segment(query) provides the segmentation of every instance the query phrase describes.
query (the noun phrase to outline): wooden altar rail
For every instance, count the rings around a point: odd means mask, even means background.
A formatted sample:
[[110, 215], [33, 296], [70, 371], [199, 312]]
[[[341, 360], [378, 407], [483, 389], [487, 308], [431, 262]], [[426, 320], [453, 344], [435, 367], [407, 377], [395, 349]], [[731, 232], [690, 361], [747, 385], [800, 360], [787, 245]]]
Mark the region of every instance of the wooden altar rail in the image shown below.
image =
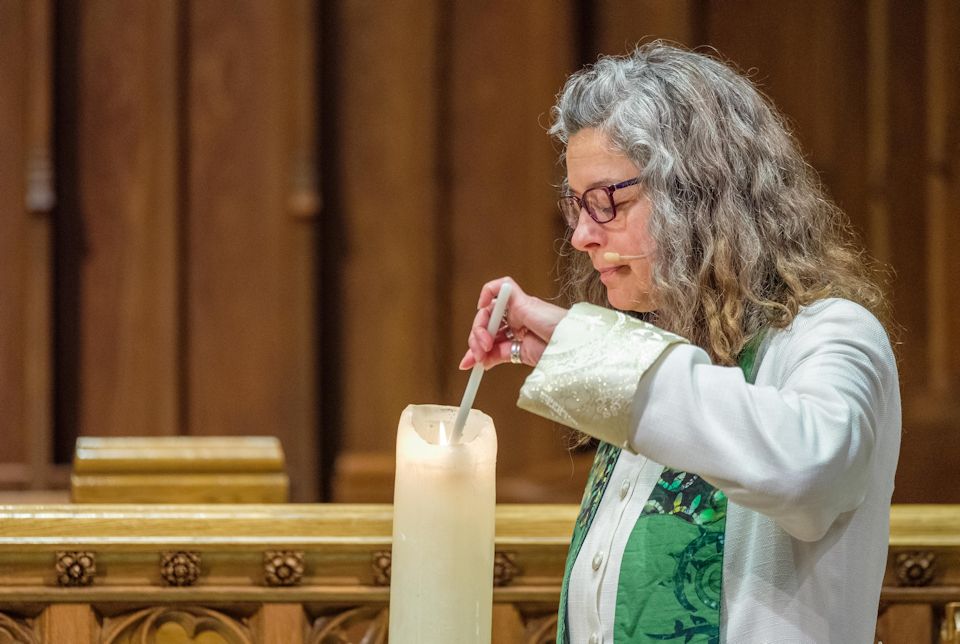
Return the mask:
[[[0, 641], [30, 644], [123, 644], [129, 642], [227, 642], [231, 644], [321, 644], [386, 641], [391, 511], [388, 505], [90, 505], [0, 506]], [[878, 622], [878, 638], [886, 644], [959, 641], [954, 617], [960, 597], [960, 506], [894, 506], [890, 550]], [[565, 555], [576, 507], [563, 505], [502, 505], [497, 508], [494, 638], [496, 644], [531, 644], [552, 641], [555, 630], [555, 610]]]

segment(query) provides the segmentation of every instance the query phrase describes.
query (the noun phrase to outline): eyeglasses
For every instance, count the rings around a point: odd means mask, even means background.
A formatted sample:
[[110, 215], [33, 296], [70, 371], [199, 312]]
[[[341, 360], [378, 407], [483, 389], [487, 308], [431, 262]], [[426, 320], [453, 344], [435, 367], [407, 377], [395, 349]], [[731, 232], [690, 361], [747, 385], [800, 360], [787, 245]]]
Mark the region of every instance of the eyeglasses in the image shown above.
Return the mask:
[[562, 196], [558, 201], [558, 206], [565, 221], [570, 228], [575, 228], [578, 223], [581, 210], [585, 209], [590, 217], [599, 224], [607, 223], [616, 217], [616, 205], [614, 201], [614, 192], [620, 189], [635, 185], [640, 182], [640, 176], [615, 184], [596, 187], [586, 190], [580, 198], [571, 194]]

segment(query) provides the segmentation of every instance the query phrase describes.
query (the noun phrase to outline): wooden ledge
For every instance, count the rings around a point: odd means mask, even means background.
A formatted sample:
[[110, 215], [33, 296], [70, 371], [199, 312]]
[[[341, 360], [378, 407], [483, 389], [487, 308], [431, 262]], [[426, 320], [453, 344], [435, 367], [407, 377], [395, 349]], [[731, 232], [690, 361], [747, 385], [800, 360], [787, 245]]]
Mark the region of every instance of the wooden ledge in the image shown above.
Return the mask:
[[[0, 506], [0, 606], [26, 602], [270, 602], [285, 601], [308, 602], [384, 603], [388, 600], [392, 518], [391, 505], [304, 504], [244, 505], [80, 505]], [[578, 508], [567, 505], [502, 505], [497, 508], [496, 552], [498, 561], [496, 600], [502, 602], [556, 602], [569, 540]], [[62, 557], [82, 558], [93, 571], [90, 580], [64, 588]], [[276, 564], [293, 558], [297, 581], [285, 587], [277, 582]], [[171, 580], [163, 564], [171, 555], [180, 557], [182, 579]]]
[[891, 507], [891, 525], [890, 544], [891, 548], [960, 548], [960, 505], [910, 504], [898, 504]]
[[[52, 505], [0, 505], [0, 551], [74, 543], [137, 547], [145, 543], [158, 542], [227, 546], [282, 541], [321, 545], [356, 540], [389, 544], [392, 528], [392, 505], [382, 504], [222, 504], [198, 505], [56, 504]], [[894, 505], [891, 510], [890, 547], [895, 548], [960, 548], [960, 505]], [[502, 504], [497, 507], [497, 544], [568, 544], [577, 509], [574, 505], [546, 505]]]
[[[310, 547], [343, 544], [390, 545], [392, 533], [392, 506], [380, 504], [237, 504], [195, 505], [64, 504], [60, 505], [0, 505], [0, 552], [46, 549], [56, 546], [108, 546], [112, 549], [134, 550], [153, 544], [192, 546], [232, 549], [251, 545], [282, 544]], [[496, 546], [551, 545], [568, 545], [577, 508], [569, 505], [499, 505], [496, 511]]]
[[288, 499], [289, 480], [285, 470], [283, 448], [276, 437], [219, 437], [163, 436], [159, 437], [80, 437], [77, 442], [71, 478], [71, 499], [78, 503], [165, 503], [176, 502], [204, 504], [213, 503], [282, 503]]

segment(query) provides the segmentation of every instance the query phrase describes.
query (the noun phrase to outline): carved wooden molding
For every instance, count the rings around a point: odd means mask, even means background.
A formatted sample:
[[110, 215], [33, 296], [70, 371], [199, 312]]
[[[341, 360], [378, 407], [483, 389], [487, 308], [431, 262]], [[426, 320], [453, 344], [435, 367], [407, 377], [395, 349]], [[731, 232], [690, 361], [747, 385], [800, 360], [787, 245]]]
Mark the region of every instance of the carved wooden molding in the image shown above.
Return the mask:
[[264, 562], [264, 578], [267, 586], [292, 586], [300, 584], [303, 578], [305, 568], [303, 551], [266, 551], [263, 556]]
[[494, 587], [501, 587], [509, 585], [520, 571], [519, 567], [516, 564], [516, 554], [511, 552], [506, 552], [496, 551], [494, 559]]
[[390, 586], [391, 570], [392, 552], [388, 550], [377, 551], [372, 554], [372, 565], [374, 576], [374, 585], [379, 586]]
[[925, 586], [930, 584], [934, 577], [936, 561], [936, 557], [933, 552], [925, 551], [909, 551], [896, 554], [895, 565], [897, 577], [899, 584], [905, 586]]
[[[521, 572], [519, 567], [516, 563], [516, 554], [511, 552], [495, 551], [493, 578], [495, 587], [501, 587], [509, 585], [517, 575]], [[371, 563], [373, 574], [373, 583], [377, 586], [390, 586], [392, 555], [391, 551], [384, 550], [372, 552]]]
[[555, 612], [549, 615], [532, 619], [527, 619], [525, 623], [527, 635], [525, 642], [528, 644], [552, 644], [556, 641], [557, 635], [557, 630], [558, 616]]
[[387, 638], [388, 630], [388, 609], [382, 606], [368, 605], [348, 609], [336, 614], [322, 616], [315, 620], [307, 641], [308, 644], [348, 644], [354, 642], [362, 642], [372, 644], [384, 644]]
[[160, 606], [143, 609], [111, 617], [104, 618], [103, 627], [102, 644], [117, 644], [133, 642], [183, 641], [185, 635], [187, 642], [200, 641], [211, 641], [207, 633], [217, 634], [226, 644], [254, 644], [254, 638], [251, 630], [244, 621], [239, 621], [222, 612], [200, 607], [166, 607]]
[[40, 638], [34, 631], [31, 624], [27, 620], [14, 618], [6, 614], [0, 613], [0, 642], [15, 644], [40, 644]]
[[75, 587], [91, 585], [96, 574], [95, 556], [94, 552], [80, 551], [57, 551], [56, 556], [56, 562], [57, 584], [64, 587]]
[[166, 585], [182, 587], [193, 585], [199, 578], [201, 570], [201, 556], [199, 552], [185, 551], [170, 551], [161, 553], [160, 568], [160, 575]]

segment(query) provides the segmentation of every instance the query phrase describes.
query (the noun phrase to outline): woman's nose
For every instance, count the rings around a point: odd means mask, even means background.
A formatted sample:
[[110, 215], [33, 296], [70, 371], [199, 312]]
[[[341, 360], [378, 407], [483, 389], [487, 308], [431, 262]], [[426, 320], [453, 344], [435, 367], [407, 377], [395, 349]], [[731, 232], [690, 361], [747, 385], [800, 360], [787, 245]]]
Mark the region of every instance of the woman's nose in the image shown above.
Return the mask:
[[571, 236], [571, 244], [578, 250], [585, 251], [591, 246], [599, 244], [600, 225], [595, 222], [589, 215], [584, 208], [581, 208], [578, 222]]

